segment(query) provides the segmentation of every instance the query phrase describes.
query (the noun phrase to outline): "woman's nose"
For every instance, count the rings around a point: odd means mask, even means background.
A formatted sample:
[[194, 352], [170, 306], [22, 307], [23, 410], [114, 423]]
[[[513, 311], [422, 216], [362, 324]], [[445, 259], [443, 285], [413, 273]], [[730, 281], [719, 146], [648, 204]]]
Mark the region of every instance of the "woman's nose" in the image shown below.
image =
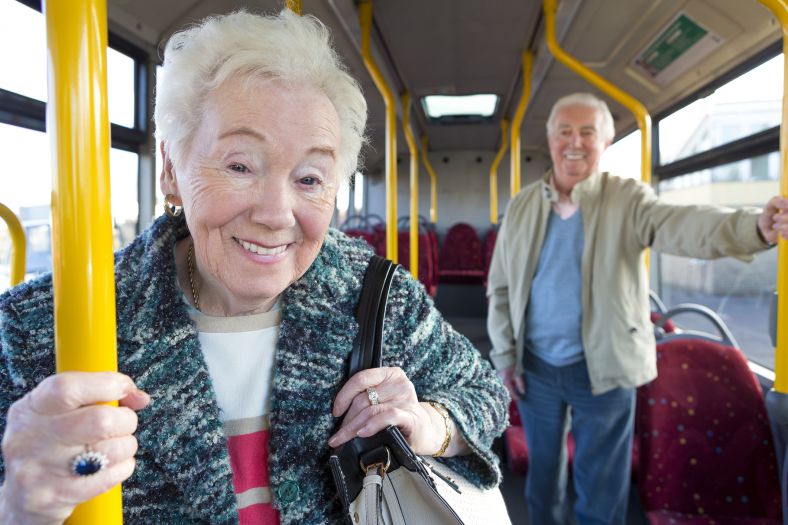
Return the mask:
[[286, 182], [267, 180], [260, 184], [258, 190], [254, 192], [251, 210], [251, 220], [256, 223], [261, 224], [273, 230], [290, 228], [295, 225], [294, 209], [295, 201], [293, 193]]

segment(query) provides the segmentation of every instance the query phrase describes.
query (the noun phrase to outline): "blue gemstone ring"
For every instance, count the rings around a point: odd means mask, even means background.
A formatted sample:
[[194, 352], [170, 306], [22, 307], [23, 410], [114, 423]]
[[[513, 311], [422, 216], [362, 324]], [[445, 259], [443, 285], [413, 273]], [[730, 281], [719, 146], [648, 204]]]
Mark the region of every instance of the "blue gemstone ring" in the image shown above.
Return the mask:
[[106, 467], [110, 463], [106, 455], [100, 452], [94, 451], [88, 446], [86, 446], [86, 450], [83, 452], [75, 456], [72, 463], [72, 470], [76, 476], [89, 476], [97, 473]]

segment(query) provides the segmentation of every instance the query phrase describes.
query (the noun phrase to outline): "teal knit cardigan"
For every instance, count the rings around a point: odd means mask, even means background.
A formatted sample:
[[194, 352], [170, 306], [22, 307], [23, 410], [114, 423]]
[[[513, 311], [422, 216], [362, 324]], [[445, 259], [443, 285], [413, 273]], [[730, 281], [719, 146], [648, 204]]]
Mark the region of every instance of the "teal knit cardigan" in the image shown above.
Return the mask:
[[[174, 243], [188, 234], [184, 220], [161, 218], [126, 248], [115, 255], [119, 369], [152, 396], [152, 404], [139, 413], [137, 469], [123, 485], [124, 517], [127, 524], [237, 523], [238, 516], [231, 478], [231, 469], [214, 391], [193, 323], [188, 314], [177, 283], [173, 251]], [[363, 275], [372, 252], [365, 244], [330, 229], [317, 258], [305, 275], [286, 290], [281, 299], [281, 324], [273, 380], [269, 453], [270, 484], [283, 524], [342, 523], [342, 517], [328, 465], [329, 449], [327, 441], [342, 420], [331, 416], [332, 401], [345, 380], [348, 358], [358, 326], [354, 318]], [[508, 395], [492, 369], [467, 340], [443, 320], [421, 285], [398, 269], [391, 290], [384, 335], [384, 366], [400, 366], [412, 381], [420, 399], [444, 403], [473, 452], [470, 456], [446, 459], [447, 463], [479, 484], [490, 488], [500, 482], [500, 471], [490, 443], [506, 426]], [[54, 371], [52, 281], [49, 275], [0, 294], [0, 431], [4, 432], [8, 407]], [[5, 468], [0, 460], [0, 477]]]

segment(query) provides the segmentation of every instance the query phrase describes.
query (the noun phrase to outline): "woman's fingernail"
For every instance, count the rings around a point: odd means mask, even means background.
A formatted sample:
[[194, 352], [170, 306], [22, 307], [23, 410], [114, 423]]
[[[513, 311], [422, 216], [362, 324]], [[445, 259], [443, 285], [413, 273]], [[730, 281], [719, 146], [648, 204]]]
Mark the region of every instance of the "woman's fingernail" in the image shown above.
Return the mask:
[[328, 444], [332, 447], [334, 447], [336, 444], [338, 440], [336, 436], [333, 436], [329, 439]]

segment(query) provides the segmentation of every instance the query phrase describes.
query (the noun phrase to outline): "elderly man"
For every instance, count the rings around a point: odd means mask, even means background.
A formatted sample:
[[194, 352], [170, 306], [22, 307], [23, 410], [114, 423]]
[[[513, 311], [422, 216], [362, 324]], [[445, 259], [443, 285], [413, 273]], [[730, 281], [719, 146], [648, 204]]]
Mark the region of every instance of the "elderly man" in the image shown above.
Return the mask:
[[488, 329], [493, 346], [491, 357], [512, 396], [517, 399], [531, 453], [526, 492], [531, 521], [541, 525], [567, 522], [565, 436], [571, 425], [576, 445], [573, 472], [576, 501], [574, 508], [578, 524], [624, 524], [629, 491], [630, 454], [633, 432], [635, 388], [656, 377], [655, 342], [648, 309], [648, 278], [643, 256], [645, 248], [699, 258], [730, 256], [745, 259], [777, 242], [778, 233], [788, 238], [788, 199], [773, 197], [762, 212], [705, 206], [679, 206], [662, 203], [646, 184], [598, 172], [599, 159], [614, 137], [613, 119], [605, 102], [589, 94], [575, 93], [557, 101], [546, 124], [553, 169], [518, 194], [509, 205], [493, 255], [488, 286], [489, 305]]

